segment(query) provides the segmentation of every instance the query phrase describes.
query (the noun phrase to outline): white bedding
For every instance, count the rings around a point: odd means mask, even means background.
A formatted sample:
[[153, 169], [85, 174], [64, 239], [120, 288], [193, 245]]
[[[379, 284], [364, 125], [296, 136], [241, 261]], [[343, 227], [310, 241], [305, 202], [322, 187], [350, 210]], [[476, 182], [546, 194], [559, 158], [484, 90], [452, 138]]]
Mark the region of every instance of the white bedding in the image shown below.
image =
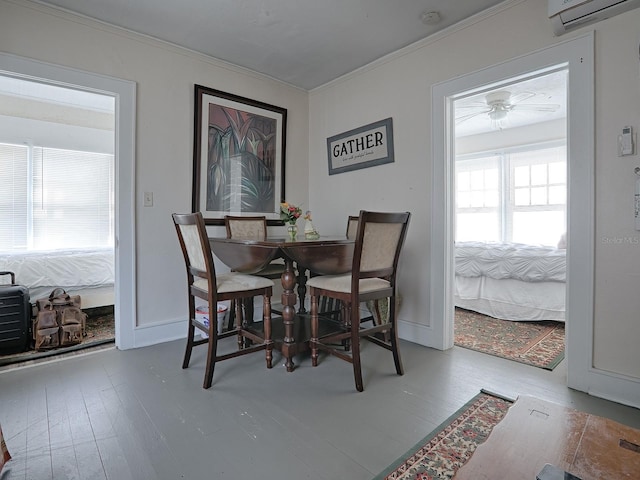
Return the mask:
[[[31, 301], [48, 296], [54, 288], [63, 288], [69, 293], [75, 293], [79, 291], [88, 289], [100, 291], [106, 288], [113, 290], [114, 280], [114, 252], [113, 248], [64, 251], [39, 251], [0, 253], [0, 271], [11, 271], [15, 273], [16, 283], [26, 286], [29, 290]], [[9, 276], [0, 280], [5, 283], [9, 281]]]
[[518, 244], [510, 244], [471, 242], [461, 242], [456, 244], [456, 275], [467, 277], [477, 277], [484, 276], [496, 279], [504, 279], [509, 278], [529, 282], [551, 281], [566, 282], [566, 250], [549, 247]]
[[549, 247], [533, 246], [517, 244], [501, 244], [474, 242], [461, 242], [456, 245], [456, 268], [454, 297], [456, 306], [498, 318], [517, 321], [565, 320], [566, 250]]

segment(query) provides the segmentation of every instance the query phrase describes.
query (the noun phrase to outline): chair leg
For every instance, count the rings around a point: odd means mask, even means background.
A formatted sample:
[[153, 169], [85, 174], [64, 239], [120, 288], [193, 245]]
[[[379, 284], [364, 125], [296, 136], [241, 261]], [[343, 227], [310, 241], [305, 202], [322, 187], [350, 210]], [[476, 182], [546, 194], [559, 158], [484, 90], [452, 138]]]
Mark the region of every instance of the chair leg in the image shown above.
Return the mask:
[[193, 323], [193, 319], [195, 315], [195, 303], [193, 297], [189, 297], [189, 317], [188, 326], [187, 343], [183, 360], [182, 368], [184, 369], [188, 368], [193, 347], [194, 342], [195, 328]]
[[264, 294], [263, 299], [263, 325], [266, 347], [266, 360], [267, 368], [270, 369], [272, 368], [272, 361], [273, 341], [271, 337], [272, 333], [271, 324], [271, 304], [270, 297]]
[[359, 334], [360, 328], [360, 321], [359, 304], [353, 304], [349, 306], [350, 330], [351, 356], [353, 367], [354, 376], [356, 388], [358, 392], [362, 392], [364, 390], [361, 366], [360, 349], [360, 338]]
[[235, 310], [235, 322], [237, 334], [237, 339], [238, 349], [240, 350], [244, 348], [245, 343], [244, 341], [245, 339], [241, 332], [244, 325], [243, 309], [244, 299], [236, 299]]
[[235, 324], [236, 310], [236, 304], [237, 300], [231, 300], [229, 309], [229, 313], [227, 325], [227, 331], [229, 331], [233, 329]]
[[399, 349], [399, 342], [396, 317], [395, 304], [395, 298], [391, 298], [390, 303], [389, 313], [390, 331], [387, 333], [390, 337], [392, 350], [396, 371], [398, 375], [403, 375], [404, 371]]
[[395, 367], [398, 375], [403, 375], [404, 373], [403, 365], [401, 360], [400, 353], [398, 347], [398, 339], [397, 334], [393, 335], [391, 341]]
[[208, 350], [206, 364], [205, 375], [203, 384], [203, 388], [206, 389], [210, 388], [212, 384], [212, 380], [216, 361], [217, 351], [217, 333], [215, 323], [210, 323], [209, 339], [208, 344]]
[[243, 299], [244, 307], [244, 322], [243, 326], [253, 323], [254, 308], [253, 297]]
[[[336, 302], [340, 307], [341, 314], [343, 321], [343, 327], [346, 329], [350, 328], [350, 324], [351, 306], [346, 304], [345, 302]], [[351, 348], [351, 338], [345, 338], [342, 342], [344, 350], [347, 352], [349, 352]]]
[[184, 369], [188, 368], [193, 347], [195, 329], [190, 320], [190, 325], [188, 330], [187, 343], [183, 360], [182, 368]]
[[[356, 334], [352, 334], [352, 340], [351, 351], [353, 367], [354, 376], [356, 388], [358, 392], [362, 392], [364, 390], [361, 366], [360, 351], [360, 344], [359, 337], [356, 332]], [[354, 322], [355, 328], [359, 329], [359, 325]], [[354, 332], [354, 327], [352, 327], [352, 332]]]
[[318, 365], [318, 346], [317, 348], [319, 328], [318, 321], [318, 297], [312, 294], [310, 298], [311, 318], [311, 335], [310, 342], [311, 350], [312, 366], [314, 367]]

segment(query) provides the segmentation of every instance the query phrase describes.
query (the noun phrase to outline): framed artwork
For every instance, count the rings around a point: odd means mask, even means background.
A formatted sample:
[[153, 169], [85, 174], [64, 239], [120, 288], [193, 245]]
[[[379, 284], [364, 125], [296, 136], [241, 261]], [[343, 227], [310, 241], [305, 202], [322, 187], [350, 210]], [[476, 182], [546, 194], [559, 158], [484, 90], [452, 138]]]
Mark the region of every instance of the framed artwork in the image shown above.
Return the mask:
[[394, 162], [393, 126], [392, 117], [327, 138], [327, 143], [329, 175], [341, 173]]
[[286, 128], [287, 110], [279, 107], [202, 86], [195, 84], [195, 104], [192, 208], [194, 212], [201, 211], [207, 225], [224, 225], [224, 215], [265, 215], [269, 225], [282, 225], [279, 215], [280, 202], [284, 201]]

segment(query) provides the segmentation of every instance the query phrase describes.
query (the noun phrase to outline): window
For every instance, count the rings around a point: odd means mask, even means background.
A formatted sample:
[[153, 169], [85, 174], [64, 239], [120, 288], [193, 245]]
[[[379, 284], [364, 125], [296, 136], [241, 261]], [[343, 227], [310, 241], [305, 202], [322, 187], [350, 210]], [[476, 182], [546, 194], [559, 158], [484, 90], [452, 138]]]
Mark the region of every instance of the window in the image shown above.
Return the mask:
[[114, 247], [114, 155], [106, 154], [9, 144], [0, 144], [0, 181], [4, 187], [0, 191], [0, 251], [73, 249], [100, 247]]
[[486, 241], [509, 242], [555, 246], [566, 229], [566, 147], [561, 145], [507, 150], [497, 153], [466, 156], [456, 161], [456, 241]]

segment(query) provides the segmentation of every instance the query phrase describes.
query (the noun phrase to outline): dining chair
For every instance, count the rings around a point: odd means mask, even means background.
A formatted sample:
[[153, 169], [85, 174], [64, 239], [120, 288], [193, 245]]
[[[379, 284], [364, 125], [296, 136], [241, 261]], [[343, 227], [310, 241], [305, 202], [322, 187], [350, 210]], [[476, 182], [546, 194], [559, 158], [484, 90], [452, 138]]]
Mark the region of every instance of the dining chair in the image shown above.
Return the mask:
[[346, 237], [349, 239], [355, 239], [357, 232], [359, 217], [360, 216], [349, 215], [348, 218], [347, 224]]
[[[267, 222], [265, 216], [238, 216], [226, 215], [224, 218], [227, 238], [247, 238], [264, 239], [267, 235]], [[283, 259], [275, 259], [259, 271], [251, 274], [273, 280], [280, 279], [285, 267]], [[253, 299], [245, 299], [243, 303], [246, 318], [253, 319]], [[232, 304], [228, 322], [228, 328], [232, 327], [235, 321], [235, 308]], [[272, 309], [272, 313], [281, 315], [281, 311]]]
[[[397, 326], [396, 295], [396, 277], [399, 258], [406, 235], [411, 214], [409, 212], [397, 213], [369, 212], [364, 210], [360, 212], [353, 256], [352, 271], [344, 275], [328, 275], [312, 277], [307, 283], [311, 300], [311, 337], [310, 341], [312, 362], [313, 367], [318, 365], [319, 350], [322, 350], [352, 364], [356, 388], [360, 392], [364, 390], [362, 377], [360, 351], [360, 338], [365, 339], [392, 352], [397, 375], [402, 375], [404, 371], [400, 356]], [[341, 331], [319, 336], [318, 298], [321, 296], [331, 297], [341, 301], [347, 313], [346, 323]], [[360, 320], [360, 302], [389, 298], [389, 308], [388, 323], [370, 326], [362, 324]], [[349, 353], [335, 347], [347, 339], [351, 347]], [[375, 336], [377, 332], [389, 331], [388, 341]]]
[[[386, 321], [386, 319], [388, 312], [388, 298], [386, 299], [377, 299], [366, 302], [366, 306], [370, 314], [370, 315], [361, 318], [361, 323], [370, 321], [376, 324], [380, 324]], [[357, 232], [359, 216], [348, 216], [347, 229], [347, 233], [346, 231], [347, 238], [355, 239]], [[384, 336], [387, 341], [389, 341], [389, 332], [387, 331], [380, 334]]]
[[[319, 312], [326, 316], [336, 319], [341, 316], [344, 317], [344, 313], [341, 308], [341, 303], [335, 299], [326, 297], [322, 297], [318, 300], [319, 304]], [[349, 215], [347, 220], [346, 235], [347, 239], [355, 239], [357, 231], [359, 216], [355, 215]], [[347, 340], [344, 343], [345, 348], [349, 349], [349, 344]]]
[[[233, 272], [220, 274], [216, 274], [211, 250], [202, 214], [198, 212], [189, 214], [172, 214], [173, 219], [186, 266], [188, 290], [188, 303], [189, 317], [187, 343], [182, 368], [188, 368], [193, 347], [206, 344], [208, 348], [203, 388], [208, 389], [211, 385], [216, 362], [260, 351], [265, 349], [267, 368], [272, 368], [271, 309], [270, 303], [274, 284], [272, 280], [257, 276]], [[230, 301], [236, 303], [236, 316], [238, 320], [234, 329], [219, 334], [214, 315], [211, 315], [208, 327], [196, 318], [195, 311], [196, 307], [195, 302], [196, 297], [206, 301], [210, 312], [216, 312], [218, 301]], [[241, 305], [241, 299], [263, 296], [263, 317], [262, 328], [257, 324], [249, 324], [243, 316]], [[237, 335], [237, 349], [225, 354], [218, 354], [218, 340]], [[196, 329], [208, 334], [208, 338], [195, 340]], [[247, 346], [248, 341], [253, 343]]]

